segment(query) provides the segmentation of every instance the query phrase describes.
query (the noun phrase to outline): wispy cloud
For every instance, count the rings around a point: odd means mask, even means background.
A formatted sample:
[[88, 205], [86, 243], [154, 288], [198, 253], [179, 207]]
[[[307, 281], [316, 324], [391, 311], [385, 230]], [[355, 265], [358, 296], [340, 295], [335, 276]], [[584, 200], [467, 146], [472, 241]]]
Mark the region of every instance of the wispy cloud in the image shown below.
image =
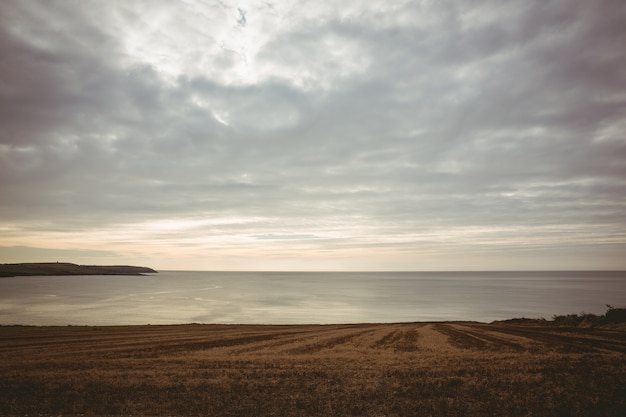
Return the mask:
[[253, 237], [260, 240], [302, 240], [319, 239], [320, 237], [315, 235], [309, 234], [272, 234], [268, 234], [254, 235]]

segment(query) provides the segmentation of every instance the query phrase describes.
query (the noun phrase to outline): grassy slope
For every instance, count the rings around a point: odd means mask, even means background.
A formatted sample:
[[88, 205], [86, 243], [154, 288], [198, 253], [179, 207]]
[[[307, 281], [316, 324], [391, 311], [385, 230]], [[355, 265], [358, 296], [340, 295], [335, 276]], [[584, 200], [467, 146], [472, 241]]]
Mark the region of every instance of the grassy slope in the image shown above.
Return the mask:
[[511, 416], [622, 416], [626, 406], [626, 333], [607, 330], [451, 322], [427, 323], [300, 326], [206, 325], [103, 327], [0, 327], [0, 415], [209, 415], [232, 416], [481, 416], [488, 415]]
[[15, 264], [0, 264], [0, 277], [23, 276], [72, 275], [139, 275], [145, 273], [155, 273], [157, 272], [149, 268], [130, 266], [98, 266], [92, 265], [88, 266], [69, 263], [17, 263]]

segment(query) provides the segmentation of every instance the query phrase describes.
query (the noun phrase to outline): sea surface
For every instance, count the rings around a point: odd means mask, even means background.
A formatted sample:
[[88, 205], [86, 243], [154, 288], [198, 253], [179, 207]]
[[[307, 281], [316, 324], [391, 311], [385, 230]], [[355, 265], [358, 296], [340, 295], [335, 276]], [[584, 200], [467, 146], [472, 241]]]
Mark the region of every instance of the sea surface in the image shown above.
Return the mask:
[[165, 271], [154, 275], [138, 276], [84, 276], [0, 278], [0, 325], [105, 325], [208, 323], [259, 324], [366, 323], [461, 320], [488, 322], [495, 320], [522, 317], [550, 319], [555, 314], [587, 313], [604, 314], [607, 303], [617, 307], [626, 307], [626, 272], [337, 272], [213, 272]]

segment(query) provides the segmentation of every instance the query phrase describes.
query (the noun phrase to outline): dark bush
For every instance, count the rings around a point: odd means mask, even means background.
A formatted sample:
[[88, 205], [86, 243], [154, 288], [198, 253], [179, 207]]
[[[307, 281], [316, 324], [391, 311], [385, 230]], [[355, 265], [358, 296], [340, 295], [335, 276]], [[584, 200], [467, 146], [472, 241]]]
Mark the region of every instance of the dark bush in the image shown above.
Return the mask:
[[626, 322], [626, 308], [616, 308], [610, 305], [607, 305], [607, 311], [605, 315], [607, 323], [617, 323]]
[[574, 327], [590, 327], [599, 326], [610, 323], [621, 323], [626, 322], [626, 308], [616, 308], [610, 305], [607, 305], [607, 312], [603, 315], [598, 316], [598, 315], [586, 313], [562, 315], [556, 315], [552, 316], [552, 321], [547, 323], [555, 326]]

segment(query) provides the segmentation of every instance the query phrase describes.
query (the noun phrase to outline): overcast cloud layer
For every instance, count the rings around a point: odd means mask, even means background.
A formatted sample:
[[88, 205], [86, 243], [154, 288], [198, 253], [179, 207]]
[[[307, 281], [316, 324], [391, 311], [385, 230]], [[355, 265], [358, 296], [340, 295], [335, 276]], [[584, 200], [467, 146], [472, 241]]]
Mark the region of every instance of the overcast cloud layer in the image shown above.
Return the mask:
[[621, 0], [419, 1], [398, 2], [350, 1], [83, 1], [5, 1], [0, 4], [0, 249], [2, 261], [62, 260], [99, 263], [138, 263], [165, 269], [577, 269], [626, 269], [626, 2]]

